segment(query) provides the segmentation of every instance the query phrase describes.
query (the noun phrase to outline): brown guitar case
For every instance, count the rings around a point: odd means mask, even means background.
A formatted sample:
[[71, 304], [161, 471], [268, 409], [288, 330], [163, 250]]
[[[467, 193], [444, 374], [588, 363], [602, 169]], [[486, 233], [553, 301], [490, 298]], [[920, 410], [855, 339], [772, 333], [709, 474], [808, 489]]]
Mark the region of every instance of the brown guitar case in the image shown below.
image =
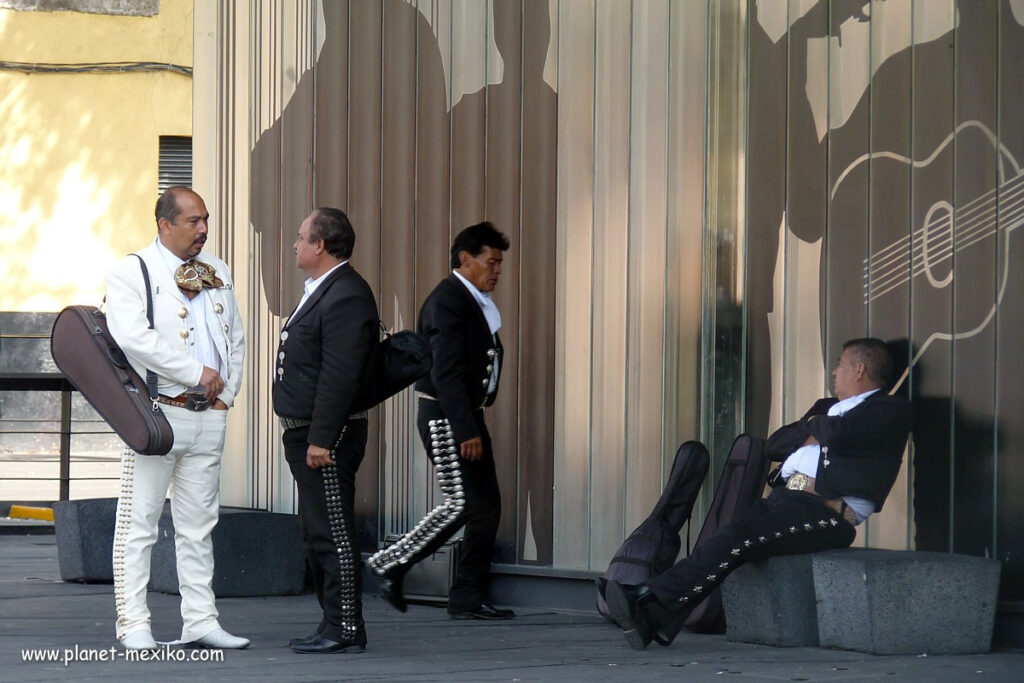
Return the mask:
[[[156, 375], [150, 371], [144, 380], [131, 366], [122, 350], [110, 334], [104, 313], [94, 306], [74, 305], [65, 308], [57, 315], [51, 334], [51, 352], [56, 365], [108, 424], [134, 452], [146, 455], [165, 455], [173, 444], [173, 433], [171, 427], [155, 399], [157, 395]], [[145, 264], [140, 257], [147, 292], [149, 324], [153, 327], [152, 299], [148, 274]]]

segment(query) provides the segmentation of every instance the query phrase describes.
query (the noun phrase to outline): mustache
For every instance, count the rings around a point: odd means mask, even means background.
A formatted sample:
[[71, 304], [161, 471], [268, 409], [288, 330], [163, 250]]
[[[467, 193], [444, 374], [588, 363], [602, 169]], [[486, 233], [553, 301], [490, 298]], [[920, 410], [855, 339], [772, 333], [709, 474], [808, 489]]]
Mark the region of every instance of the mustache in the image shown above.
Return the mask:
[[194, 244], [204, 245], [205, 244], [207, 240], [207, 236], [203, 235], [196, 238], [193, 243]]

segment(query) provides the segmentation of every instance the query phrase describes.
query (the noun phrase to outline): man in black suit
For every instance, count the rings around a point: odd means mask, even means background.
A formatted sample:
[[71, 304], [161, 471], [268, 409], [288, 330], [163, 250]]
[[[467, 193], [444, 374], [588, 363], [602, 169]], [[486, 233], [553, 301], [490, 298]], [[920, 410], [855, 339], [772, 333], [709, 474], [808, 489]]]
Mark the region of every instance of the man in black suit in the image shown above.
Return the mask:
[[375, 554], [368, 562], [380, 581], [382, 597], [400, 611], [407, 610], [402, 590], [403, 576], [413, 564], [437, 551], [461, 526], [466, 525], [457, 575], [449, 595], [448, 614], [457, 619], [510, 619], [514, 612], [495, 608], [489, 600], [490, 565], [500, 517], [500, 497], [490, 437], [484, 419], [484, 408], [494, 402], [501, 370], [500, 314], [490, 295], [499, 280], [503, 253], [510, 246], [506, 237], [487, 222], [468, 227], [457, 235], [451, 248], [452, 273], [438, 284], [423, 304], [418, 321], [418, 332], [431, 337], [433, 364], [430, 374], [418, 380], [415, 386], [419, 397], [418, 427], [426, 449], [435, 466], [444, 501], [399, 540]]
[[323, 616], [319, 626], [312, 636], [291, 640], [291, 648], [300, 653], [362, 652], [367, 640], [361, 612], [361, 577], [358, 550], [353, 547], [355, 475], [363, 457], [367, 436], [366, 411], [355, 412], [358, 389], [365, 384], [372, 354], [379, 341], [378, 315], [372, 289], [348, 262], [356, 239], [347, 215], [335, 208], [318, 208], [302, 222], [294, 245], [297, 267], [307, 274], [303, 296], [280, 335], [272, 404], [282, 424], [286, 460], [296, 482], [304, 542]]
[[669, 570], [635, 587], [608, 581], [605, 594], [611, 616], [622, 629], [629, 645], [642, 651], [652, 639], [667, 646], [678, 629], [672, 628], [733, 570], [749, 561], [774, 556], [849, 547], [856, 536], [855, 527], [881, 508], [896, 478], [911, 426], [911, 405], [905, 398], [889, 395], [883, 390], [890, 385], [893, 363], [889, 347], [879, 339], [867, 338], [847, 341], [833, 374], [835, 398], [819, 399], [801, 420], [780, 428], [770, 436], [765, 448], [774, 461], [784, 461], [771, 479], [779, 485], [731, 524], [725, 526]]

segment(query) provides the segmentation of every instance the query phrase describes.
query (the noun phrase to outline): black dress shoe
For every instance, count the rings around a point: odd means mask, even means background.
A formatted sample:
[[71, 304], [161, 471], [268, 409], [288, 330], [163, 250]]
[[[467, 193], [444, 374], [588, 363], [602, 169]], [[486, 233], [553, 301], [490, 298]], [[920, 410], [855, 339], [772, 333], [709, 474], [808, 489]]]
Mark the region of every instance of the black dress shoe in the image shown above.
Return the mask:
[[653, 640], [660, 645], [668, 647], [672, 643], [684, 626], [686, 617], [681, 617], [665, 625], [656, 627], [652, 635]]
[[507, 620], [512, 619], [515, 615], [514, 611], [509, 609], [499, 609], [488, 603], [481, 603], [475, 607], [467, 610], [449, 611], [449, 615], [451, 619], [470, 619], [493, 620]]
[[336, 641], [318, 634], [315, 638], [309, 641], [297, 643], [291, 646], [296, 653], [311, 654], [350, 653], [361, 653], [365, 651], [365, 638], [349, 641]]
[[635, 650], [644, 650], [652, 640], [653, 627], [644, 611], [640, 601], [637, 588], [621, 584], [613, 580], [608, 580], [605, 591], [605, 597], [611, 617], [623, 631], [628, 644]]
[[293, 647], [299, 644], [311, 642], [316, 639], [321, 635], [319, 631], [317, 631], [305, 637], [294, 638], [289, 641], [289, 647]]
[[407, 604], [403, 592], [403, 588], [404, 572], [391, 572], [377, 576], [380, 596], [398, 611], [403, 613], [407, 611]]

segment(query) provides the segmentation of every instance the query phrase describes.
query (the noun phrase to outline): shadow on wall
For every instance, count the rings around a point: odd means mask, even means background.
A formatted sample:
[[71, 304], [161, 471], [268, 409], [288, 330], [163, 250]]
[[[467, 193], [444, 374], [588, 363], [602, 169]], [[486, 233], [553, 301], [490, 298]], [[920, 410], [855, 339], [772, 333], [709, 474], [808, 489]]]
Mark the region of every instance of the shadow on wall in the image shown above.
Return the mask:
[[[948, 394], [934, 395], [927, 393], [929, 372], [944, 374], [949, 371], [938, 358], [933, 363], [917, 361], [894, 393], [912, 400], [914, 421], [913, 425], [914, 547], [922, 551], [953, 552], [992, 557], [991, 517], [994, 504], [992, 493], [992, 460], [989, 456], [999, 438], [999, 426], [990, 418], [975, 414]], [[894, 376], [901, 378], [916, 350], [906, 338], [889, 342], [895, 358], [899, 359]], [[957, 520], [953, 523], [952, 512], [955, 508]]]
[[[360, 216], [358, 206], [341, 206], [350, 216], [358, 238], [352, 262], [372, 282], [377, 267], [409, 270], [405, 273], [389, 272], [387, 280], [400, 281], [421, 300], [447, 269], [446, 256], [451, 233], [483, 218], [494, 221], [512, 239], [503, 282], [496, 295], [505, 318], [502, 336], [510, 362], [502, 371], [519, 377], [516, 383], [502, 381], [501, 406], [519, 406], [496, 410], [491, 432], [519, 459], [505, 458], [498, 468], [503, 490], [503, 520], [498, 542], [498, 561], [551, 563], [552, 546], [555, 244], [557, 95], [542, 78], [550, 37], [548, 4], [507, 1], [494, 3], [495, 41], [506, 64], [505, 80], [463, 96], [450, 112], [445, 110], [443, 71], [437, 46], [428, 40], [416, 44], [414, 55], [398, 36], [385, 32], [380, 48], [382, 64], [415, 62], [416, 119], [395, 124], [405, 136], [415, 126], [416, 168], [396, 171], [387, 149], [371, 151], [384, 170], [365, 181], [365, 168], [348, 168], [348, 162], [366, 153], [368, 130], [391, 121], [388, 111], [368, 124], [364, 117], [334, 111], [339, 131], [318, 137], [316, 150], [307, 149], [315, 110], [322, 128], [330, 115], [314, 99], [315, 70], [304, 73], [280, 117], [258, 139], [250, 156], [250, 211], [264, 296], [273, 315], [287, 316], [300, 296], [302, 279], [290, 250], [296, 228], [311, 208], [313, 194], [345, 198], [350, 191], [372, 195], [364, 185], [379, 182], [380, 215]], [[352, 34], [361, 28], [347, 25], [358, 13], [344, 14], [342, 3], [324, 3], [326, 37], [317, 61], [323, 73], [344, 64], [348, 94], [376, 90], [381, 68], [376, 59], [347, 54], [345, 30]], [[385, 24], [421, 36], [434, 36], [423, 15], [414, 6], [400, 1], [383, 6]], [[401, 241], [410, 237], [404, 221], [415, 221], [415, 246], [408, 261], [396, 261], [388, 252], [392, 236]], [[317, 187], [306, 187], [316, 155], [337, 154], [335, 144], [346, 153], [318, 166]], [[320, 185], [328, 166], [341, 164], [342, 186], [325, 190]], [[401, 301], [402, 313], [411, 327], [419, 301]], [[377, 291], [378, 301], [387, 319], [394, 293]], [[337, 101], [321, 82], [316, 97], [326, 102]], [[514, 63], [522, 63], [521, 81], [508, 78]], [[530, 373], [520, 372], [519, 358], [530, 358]], [[385, 92], [384, 103], [410, 100]], [[384, 245], [375, 245], [365, 236], [379, 234]], [[428, 261], [437, 274], [425, 274]], [[401, 175], [396, 186], [388, 180]], [[530, 104], [520, 108], [520, 97]]]

